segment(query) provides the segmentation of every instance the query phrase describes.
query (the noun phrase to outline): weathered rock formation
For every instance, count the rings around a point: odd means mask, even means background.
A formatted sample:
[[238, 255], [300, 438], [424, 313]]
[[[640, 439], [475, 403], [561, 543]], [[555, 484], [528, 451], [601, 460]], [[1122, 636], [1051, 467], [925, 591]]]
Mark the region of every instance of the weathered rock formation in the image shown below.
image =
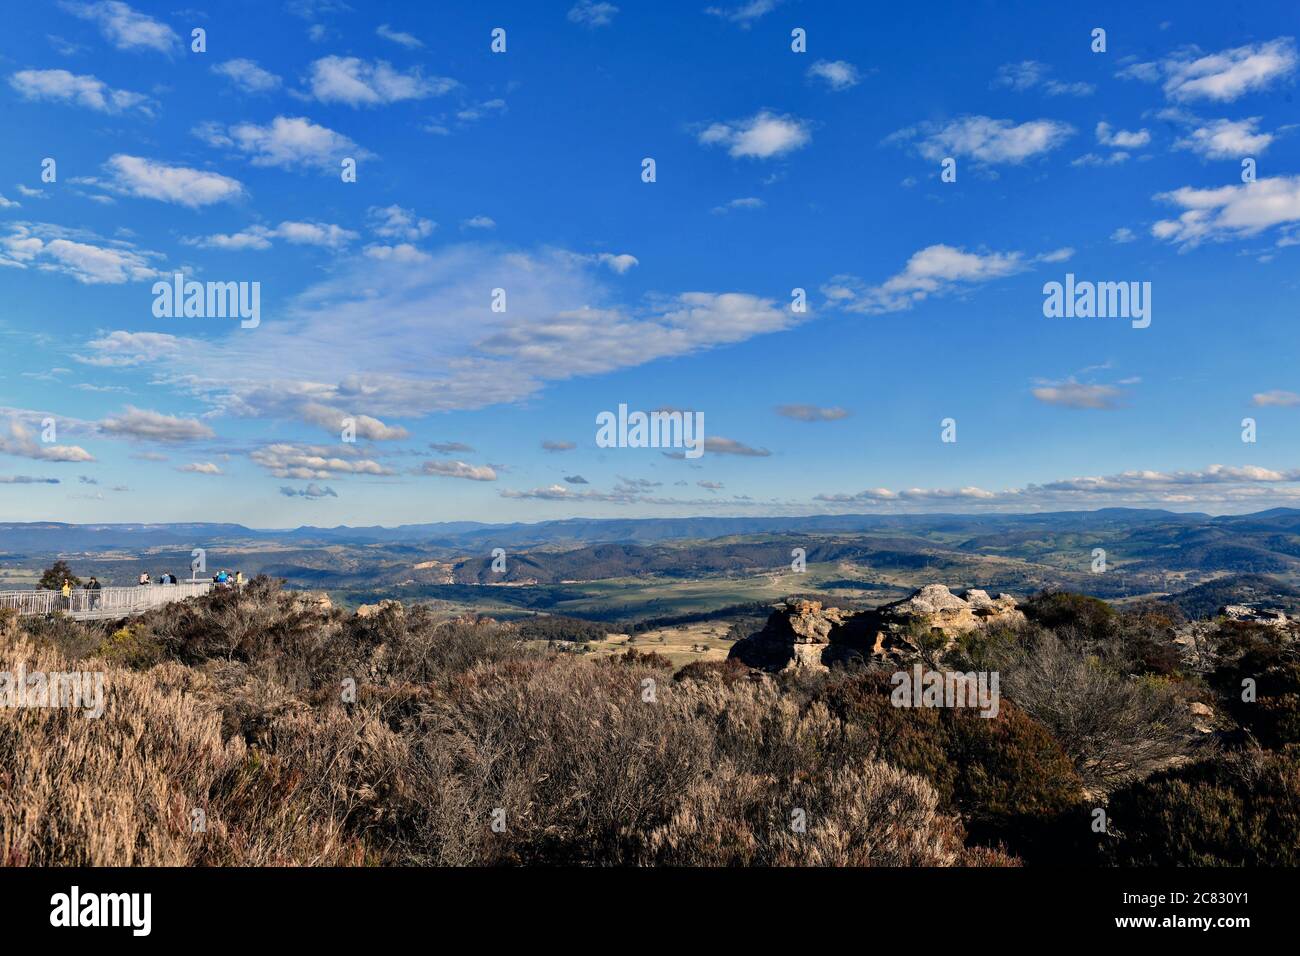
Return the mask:
[[1286, 627], [1292, 622], [1285, 612], [1279, 609], [1267, 609], [1254, 607], [1247, 605], [1227, 605], [1221, 609], [1220, 614], [1229, 620], [1238, 622], [1260, 624], [1281, 628]]
[[985, 591], [973, 589], [956, 596], [945, 585], [933, 584], [925, 586], [906, 599], [866, 611], [851, 611], [825, 607], [818, 601], [801, 599], [786, 602], [776, 608], [761, 631], [736, 643], [728, 654], [746, 664], [768, 670], [824, 669], [834, 662], [855, 658], [897, 665], [948, 649], [958, 636], [994, 622], [1022, 623], [1025, 618], [1010, 595], [989, 596]]

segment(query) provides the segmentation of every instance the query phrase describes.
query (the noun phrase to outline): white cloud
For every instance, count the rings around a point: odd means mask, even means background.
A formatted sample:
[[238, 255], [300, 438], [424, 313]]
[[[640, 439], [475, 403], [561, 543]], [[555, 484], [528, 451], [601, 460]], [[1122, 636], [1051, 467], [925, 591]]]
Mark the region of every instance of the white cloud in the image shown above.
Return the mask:
[[70, 103], [100, 112], [113, 114], [135, 109], [146, 115], [152, 115], [148, 97], [128, 91], [113, 89], [92, 75], [77, 75], [62, 69], [45, 70], [22, 70], [10, 76], [10, 85], [27, 99]]
[[228, 251], [261, 250], [271, 248], [273, 239], [278, 238], [295, 245], [308, 245], [331, 249], [340, 249], [359, 237], [358, 233], [335, 224], [312, 222], [283, 221], [273, 229], [255, 224], [235, 234], [215, 234], [204, 237], [188, 237], [182, 240], [186, 244], [204, 248], [214, 248]]
[[1000, 510], [1038, 508], [1056, 505], [1077, 508], [1091, 502], [1111, 506], [1122, 502], [1177, 505], [1281, 500], [1293, 502], [1300, 498], [1300, 488], [1282, 487], [1300, 482], [1300, 469], [1281, 471], [1255, 466], [1227, 466], [1216, 464], [1199, 471], [1165, 472], [1151, 470], [1129, 471], [1109, 475], [1074, 477], [995, 492], [973, 487], [949, 490], [916, 488], [897, 491], [878, 487], [851, 494], [818, 494], [814, 499], [836, 505], [855, 506], [867, 504], [891, 509], [929, 502], [941, 505], [956, 500]]
[[1286, 37], [1259, 44], [1247, 45], [1192, 59], [1176, 56], [1161, 63], [1167, 76], [1164, 88], [1166, 95], [1175, 100], [1208, 99], [1221, 102], [1232, 101], [1248, 92], [1267, 88], [1275, 81], [1294, 72], [1298, 63], [1294, 40]]
[[1087, 153], [1071, 161], [1071, 166], [1109, 166], [1118, 165], [1128, 161], [1130, 154], [1123, 151], [1116, 151], [1104, 156], [1094, 153]]
[[1280, 37], [1270, 41], [1232, 48], [1213, 54], [1203, 55], [1195, 48], [1179, 52], [1155, 62], [1136, 62], [1127, 65], [1116, 74], [1120, 78], [1156, 83], [1164, 78], [1163, 90], [1168, 98], [1175, 101], [1206, 99], [1218, 102], [1230, 102], [1249, 92], [1265, 89], [1294, 72], [1298, 61], [1294, 39], [1290, 37]]
[[902, 271], [879, 285], [868, 285], [856, 277], [843, 275], [833, 277], [821, 290], [834, 305], [851, 312], [878, 314], [905, 310], [933, 295], [943, 295], [965, 286], [1011, 275], [1025, 270], [1035, 261], [1065, 261], [1073, 250], [1061, 249], [1027, 261], [1020, 252], [1000, 253], [969, 252], [944, 244], [935, 244], [913, 254]]
[[1252, 397], [1252, 404], [1261, 407], [1292, 407], [1300, 405], [1300, 394], [1283, 390], [1272, 390], [1267, 392], [1257, 393]]
[[567, 20], [591, 28], [612, 24], [613, 16], [619, 12], [619, 8], [611, 3], [600, 0], [580, 0], [568, 11]]
[[710, 6], [705, 8], [705, 13], [738, 24], [744, 29], [749, 29], [754, 21], [762, 17], [776, 8], [780, 0], [749, 0], [731, 7]]
[[413, 209], [407, 209], [395, 204], [387, 207], [370, 207], [367, 212], [371, 231], [382, 237], [412, 241], [429, 236], [437, 226], [431, 219], [419, 217]]
[[507, 103], [502, 99], [497, 98], [483, 102], [475, 106], [467, 107], [458, 111], [455, 118], [462, 123], [473, 123], [488, 115], [506, 111]]
[[886, 138], [886, 142], [913, 142], [922, 156], [936, 162], [946, 157], [967, 156], [988, 164], [1010, 163], [1017, 164], [1057, 148], [1074, 133], [1074, 128], [1066, 123], [1043, 119], [1016, 124], [1013, 120], [995, 119], [985, 116], [968, 116], [943, 124], [925, 123], [898, 131]]
[[128, 405], [118, 416], [105, 419], [98, 424], [102, 432], [115, 437], [171, 443], [213, 438], [215, 434], [210, 427], [195, 419], [185, 419]]
[[636, 257], [629, 254], [616, 254], [602, 253], [597, 256], [597, 261], [606, 266], [616, 273], [621, 275], [626, 273], [633, 267], [639, 265], [639, 261]]
[[1096, 91], [1095, 84], [1080, 81], [1069, 83], [1061, 82], [1054, 80], [1048, 80], [1043, 89], [1051, 96], [1058, 96], [1062, 95], [1079, 97], [1090, 96]]
[[227, 78], [240, 89], [249, 93], [266, 93], [278, 88], [282, 82], [280, 77], [262, 68], [253, 60], [242, 58], [236, 58], [212, 67], [212, 71]]
[[359, 475], [380, 476], [389, 475], [393, 472], [374, 460], [360, 457], [354, 446], [317, 446], [288, 443], [276, 443], [256, 449], [249, 453], [249, 458], [276, 477], [300, 480], [320, 480], [346, 475]]
[[856, 66], [846, 61], [834, 61], [818, 60], [811, 65], [806, 73], [808, 77], [823, 80], [832, 91], [843, 91], [857, 85], [860, 81], [860, 75]]
[[497, 481], [497, 474], [491, 466], [474, 466], [458, 460], [442, 459], [433, 459], [424, 462], [421, 469], [422, 473], [426, 475], [466, 479], [476, 481]]
[[1120, 407], [1127, 393], [1117, 385], [1081, 383], [1071, 378], [1063, 381], [1039, 381], [1031, 391], [1035, 399], [1046, 404], [1077, 409], [1112, 409]]
[[233, 149], [246, 155], [254, 166], [298, 169], [307, 166], [338, 172], [342, 158], [349, 157], [359, 159], [371, 155], [346, 136], [317, 124], [306, 118], [278, 116], [268, 124], [243, 123], [224, 129], [216, 124], [202, 124], [193, 132], [211, 146]]
[[712, 124], [699, 133], [699, 142], [706, 145], [724, 145], [732, 157], [767, 158], [783, 155], [803, 147], [812, 139], [807, 123], [792, 116], [781, 116], [764, 110], [747, 119]]
[[[263, 324], [256, 336], [229, 332], [194, 341], [143, 343], [111, 336], [100, 348], [82, 350], [107, 362], [150, 364], [154, 373], [225, 416], [307, 420], [310, 403], [380, 419], [416, 419], [438, 412], [516, 402], [539, 393], [548, 383], [638, 366], [663, 358], [687, 355], [792, 327], [806, 317], [792, 313], [787, 304], [744, 293], [690, 292], [655, 298], [633, 309], [618, 304], [605, 269], [563, 250], [514, 251], [474, 243], [448, 246], [418, 257], [341, 258], [334, 273], [286, 304], [276, 324]], [[495, 314], [488, 309], [488, 293], [498, 286], [509, 290], [509, 312]], [[324, 469], [301, 464], [302, 475], [286, 474], [291, 466], [282, 462], [284, 476], [320, 481]], [[336, 445], [309, 458], [344, 457]], [[159, 343], [154, 361], [146, 359], [147, 348]]]
[[0, 454], [4, 454], [38, 460], [68, 462], [91, 462], [97, 460], [91, 454], [81, 447], [73, 445], [62, 445], [37, 441], [32, 431], [16, 417], [11, 419], [9, 433], [7, 437], [0, 433]]
[[1134, 241], [1136, 237], [1135, 233], [1128, 227], [1119, 227], [1110, 236], [1111, 240], [1117, 243], [1126, 243]]
[[44, 224], [10, 223], [10, 233], [0, 237], [0, 266], [35, 269], [66, 274], [84, 284], [117, 284], [154, 278], [159, 272], [148, 261], [154, 254], [141, 251], [123, 242], [103, 244], [83, 240], [88, 237], [69, 238], [65, 230]]
[[1211, 121], [1190, 131], [1187, 136], [1175, 142], [1175, 148], [1190, 150], [1210, 159], [1232, 159], [1261, 153], [1269, 147], [1275, 138], [1272, 134], [1257, 131], [1259, 116], [1235, 121], [1224, 119]]
[[156, 362], [176, 355], [180, 350], [182, 341], [175, 336], [163, 333], [115, 331], [108, 335], [88, 342], [87, 348], [93, 355], [78, 354], [77, 359], [86, 364], [104, 367], [127, 367]]
[[1098, 123], [1096, 127], [1096, 137], [1100, 144], [1120, 149], [1137, 149], [1149, 144], [1151, 138], [1148, 130], [1142, 129], [1135, 131], [1115, 130], [1107, 123], [1103, 121]]
[[308, 402], [299, 409], [299, 416], [305, 420], [316, 424], [333, 434], [340, 435], [349, 420], [356, 437], [368, 441], [379, 441], [402, 440], [409, 437], [409, 431], [399, 426], [390, 426], [378, 419], [365, 415], [351, 415], [343, 411], [320, 404]]
[[1008, 88], [1018, 92], [1026, 91], [1038, 85], [1049, 71], [1050, 67], [1038, 61], [1028, 60], [1017, 63], [1008, 63], [1000, 66], [992, 86]]
[[496, 222], [488, 216], [478, 215], [462, 221], [461, 224], [462, 228], [471, 229], [480, 229], [488, 230], [496, 228]]
[[365, 247], [363, 252], [367, 257], [378, 260], [406, 264], [413, 264], [431, 261], [431, 256], [409, 243], [400, 243], [394, 245], [372, 244]]
[[340, 248], [350, 241], [359, 237], [358, 233], [333, 224], [309, 222], [284, 221], [280, 223], [274, 234], [292, 244], [317, 246], [334, 249]]
[[734, 210], [748, 210], [764, 208], [765, 204], [762, 199], [755, 197], [744, 197], [731, 200], [724, 204], [714, 207], [711, 212], [717, 215], [725, 214]]
[[112, 177], [104, 186], [111, 190], [128, 195], [174, 203], [194, 208], [239, 198], [244, 192], [244, 186], [237, 180], [218, 173], [179, 166], [174, 166], [149, 159], [117, 153], [106, 162], [105, 167]]
[[195, 462], [178, 467], [176, 471], [212, 476], [218, 476], [223, 474], [222, 470], [216, 464], [209, 462]]
[[100, 0], [100, 2], [60, 2], [60, 7], [75, 16], [96, 23], [103, 36], [119, 49], [133, 51], [150, 49], [170, 55], [180, 48], [180, 38], [171, 28], [147, 15], [138, 12], [125, 3], [118, 0]]
[[309, 81], [312, 95], [319, 101], [329, 103], [343, 103], [354, 107], [378, 105], [443, 95], [455, 87], [457, 81], [442, 77], [424, 78], [417, 66], [402, 73], [384, 61], [367, 62], [355, 57], [326, 56], [312, 63]]
[[383, 23], [375, 31], [377, 36], [394, 42], [409, 49], [423, 48], [424, 44], [420, 39], [410, 33], [394, 30], [389, 24]]
[[1191, 246], [1206, 240], [1220, 241], [1251, 236], [1276, 225], [1300, 222], [1300, 176], [1264, 178], [1252, 183], [1205, 189], [1186, 187], [1160, 194], [1154, 198], [1179, 206], [1185, 210], [1177, 220], [1160, 220], [1153, 225], [1151, 231], [1156, 238]]
[[187, 245], [231, 251], [252, 250], [262, 250], [271, 248], [272, 244], [270, 240], [271, 230], [260, 226], [252, 226], [237, 233], [229, 234], [215, 234], [204, 237], [187, 237], [181, 240]]

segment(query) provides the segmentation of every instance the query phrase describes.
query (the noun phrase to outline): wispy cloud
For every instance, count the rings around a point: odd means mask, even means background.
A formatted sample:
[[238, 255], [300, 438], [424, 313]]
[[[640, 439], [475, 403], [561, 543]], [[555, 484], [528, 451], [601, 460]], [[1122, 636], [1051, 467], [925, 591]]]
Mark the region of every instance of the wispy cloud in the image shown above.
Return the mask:
[[569, 21], [589, 28], [593, 28], [610, 25], [613, 21], [614, 16], [619, 12], [619, 8], [613, 4], [602, 0], [579, 0], [568, 12], [566, 17]]
[[1008, 119], [996, 119], [985, 116], [966, 116], [943, 124], [928, 122], [897, 131], [885, 139], [887, 143], [911, 143], [924, 158], [935, 162], [947, 157], [968, 157], [986, 164], [1019, 164], [1060, 147], [1076, 131], [1070, 124], [1054, 120], [1042, 119], [1018, 123]]
[[281, 86], [282, 78], [260, 67], [255, 61], [244, 58], [236, 58], [211, 67], [213, 72], [226, 78], [239, 89], [248, 93], [258, 94], [272, 92]]
[[945, 295], [963, 288], [1022, 272], [1039, 262], [1065, 261], [1073, 250], [1063, 249], [1030, 258], [1019, 252], [971, 252], [944, 244], [936, 244], [914, 253], [902, 271], [879, 285], [870, 285], [855, 276], [841, 275], [833, 277], [821, 290], [833, 305], [847, 311], [874, 314], [903, 311], [932, 296]]
[[236, 199], [244, 195], [244, 187], [239, 181], [219, 173], [169, 164], [151, 159], [123, 154], [116, 154], [107, 161], [105, 168], [109, 178], [101, 183], [104, 188], [126, 195], [157, 200], [195, 208]]
[[1270, 41], [1231, 48], [1212, 54], [1203, 55], [1194, 47], [1152, 63], [1135, 63], [1120, 71], [1120, 77], [1152, 81], [1164, 78], [1163, 89], [1168, 98], [1175, 101], [1205, 99], [1220, 102], [1234, 101], [1249, 92], [1265, 89], [1295, 72], [1298, 60], [1294, 38], [1280, 37]]
[[72, 15], [95, 23], [104, 37], [118, 49], [132, 51], [153, 50], [170, 56], [181, 49], [180, 37], [170, 27], [118, 0], [101, 0], [97, 2], [72, 2], [61, 0], [59, 7]]
[[409, 49], [418, 49], [423, 47], [424, 43], [417, 37], [407, 32], [395, 30], [389, 24], [385, 23], [378, 26], [375, 31], [377, 36], [391, 41]]
[[859, 84], [861, 80], [860, 72], [855, 65], [846, 61], [837, 61], [817, 60], [809, 68], [806, 75], [810, 78], [822, 81], [833, 91], [839, 92], [849, 89]]
[[497, 481], [497, 473], [492, 467], [484, 465], [480, 466], [472, 465], [459, 460], [441, 459], [433, 459], [424, 462], [421, 467], [421, 472], [426, 475], [442, 477], [458, 478], [475, 481]]
[[1251, 236], [1278, 225], [1300, 222], [1300, 176], [1264, 178], [1252, 183], [1204, 189], [1189, 186], [1156, 195], [1156, 199], [1178, 206], [1185, 211], [1175, 220], [1159, 220], [1152, 226], [1151, 233], [1156, 238], [1191, 247], [1205, 241], [1223, 241]]
[[816, 422], [835, 421], [848, 417], [849, 411], [840, 407], [822, 407], [806, 404], [787, 404], [776, 407], [776, 412], [781, 416], [804, 422]]
[[10, 75], [9, 84], [27, 99], [35, 101], [60, 102], [84, 107], [99, 112], [113, 114], [134, 110], [146, 115], [152, 115], [151, 100], [145, 95], [112, 88], [92, 75], [77, 75], [63, 69], [23, 70]]
[[1046, 64], [1031, 60], [1014, 63], [1007, 63], [999, 67], [997, 74], [991, 86], [995, 88], [1008, 88], [1020, 93], [1037, 88], [1051, 96], [1073, 96], [1080, 97], [1092, 95], [1096, 89], [1095, 85], [1087, 82], [1061, 82], [1048, 76], [1052, 69]]
[[118, 416], [106, 418], [99, 423], [99, 428], [106, 434], [114, 437], [170, 443], [178, 443], [212, 438], [216, 435], [209, 426], [195, 419], [186, 419], [128, 405]]
[[341, 103], [354, 107], [383, 105], [409, 100], [416, 100], [443, 95], [457, 86], [456, 80], [444, 77], [425, 77], [418, 66], [401, 71], [382, 60], [370, 62], [354, 57], [328, 56], [317, 60], [311, 66], [308, 80], [312, 97], [323, 103]]
[[341, 160], [346, 157], [359, 159], [371, 155], [346, 136], [303, 117], [276, 116], [269, 124], [242, 123], [227, 127], [212, 123], [200, 124], [193, 133], [211, 146], [229, 149], [243, 155], [255, 166], [293, 169], [312, 168], [337, 171]]
[[1300, 394], [1284, 390], [1272, 390], [1266, 392], [1256, 393], [1252, 398], [1252, 404], [1261, 407], [1292, 407], [1300, 405]]

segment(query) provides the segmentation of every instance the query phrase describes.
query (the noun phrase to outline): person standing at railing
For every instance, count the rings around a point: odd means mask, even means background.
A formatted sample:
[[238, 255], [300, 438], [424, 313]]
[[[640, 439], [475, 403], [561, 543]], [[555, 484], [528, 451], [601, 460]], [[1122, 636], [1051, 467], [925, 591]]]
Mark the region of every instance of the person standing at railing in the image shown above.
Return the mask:
[[71, 610], [72, 583], [66, 577], [61, 587], [62, 605], [64, 610]]
[[89, 609], [94, 610], [99, 604], [101, 585], [97, 578], [92, 575], [84, 588], [89, 592], [88, 599]]

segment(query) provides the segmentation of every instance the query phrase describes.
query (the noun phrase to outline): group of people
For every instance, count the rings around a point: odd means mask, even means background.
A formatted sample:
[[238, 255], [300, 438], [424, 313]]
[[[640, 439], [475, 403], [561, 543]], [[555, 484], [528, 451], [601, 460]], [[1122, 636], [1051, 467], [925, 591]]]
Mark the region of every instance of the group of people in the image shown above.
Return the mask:
[[153, 583], [160, 585], [173, 585], [178, 583], [176, 576], [169, 572], [161, 574], [158, 578], [156, 582], [152, 582], [149, 572], [141, 572], [137, 583], [140, 586], [147, 586]]
[[[242, 571], [233, 572], [222, 570], [212, 576], [212, 582], [221, 587], [229, 586], [242, 587], [245, 583], [245, 578]], [[161, 574], [156, 582], [152, 581], [149, 572], [141, 572], [138, 582], [139, 586], [147, 586], [153, 583], [160, 585], [174, 585], [178, 583], [177, 577], [169, 572]]]

